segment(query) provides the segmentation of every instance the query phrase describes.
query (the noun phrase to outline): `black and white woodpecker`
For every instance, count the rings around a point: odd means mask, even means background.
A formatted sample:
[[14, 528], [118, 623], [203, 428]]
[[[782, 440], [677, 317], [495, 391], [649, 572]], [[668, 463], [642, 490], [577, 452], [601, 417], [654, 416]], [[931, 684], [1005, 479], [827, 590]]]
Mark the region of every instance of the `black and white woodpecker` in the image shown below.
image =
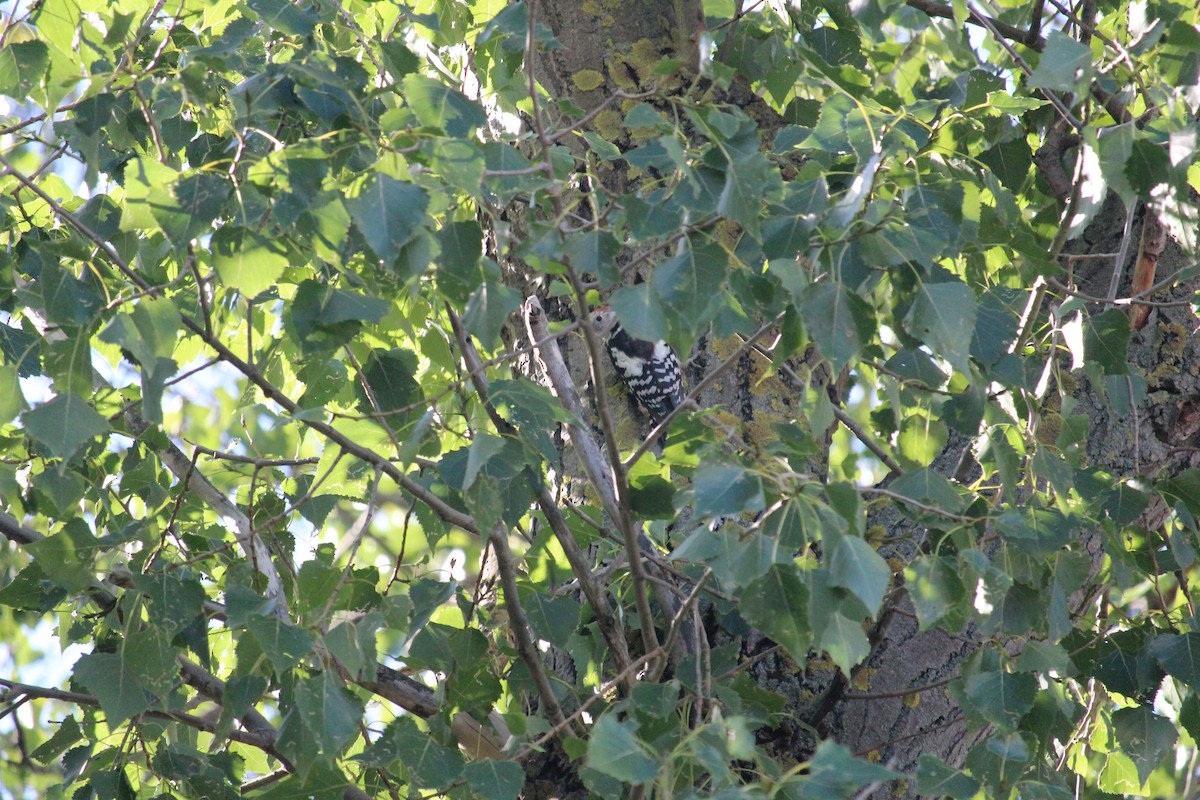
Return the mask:
[[[637, 339], [625, 332], [614, 311], [605, 306], [591, 312], [590, 319], [594, 331], [604, 339], [606, 348], [616, 371], [629, 388], [638, 403], [656, 425], [669, 415], [683, 400], [682, 372], [679, 361], [673, 349], [663, 340], [653, 341]], [[665, 432], [658, 440], [660, 447], [665, 445]]]

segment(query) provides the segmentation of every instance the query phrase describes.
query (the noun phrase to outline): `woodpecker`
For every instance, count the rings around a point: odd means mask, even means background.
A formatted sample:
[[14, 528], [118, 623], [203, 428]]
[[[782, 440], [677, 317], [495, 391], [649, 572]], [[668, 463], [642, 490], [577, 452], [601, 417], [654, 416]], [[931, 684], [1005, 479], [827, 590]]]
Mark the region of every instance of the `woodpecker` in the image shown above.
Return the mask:
[[[673, 349], [664, 340], [652, 341], [636, 339], [624, 331], [615, 313], [607, 307], [601, 307], [591, 313], [591, 323], [595, 332], [605, 338], [606, 349], [617, 372], [655, 425], [669, 415], [683, 400], [682, 374], [679, 361]], [[659, 438], [659, 446], [665, 446], [665, 434]]]

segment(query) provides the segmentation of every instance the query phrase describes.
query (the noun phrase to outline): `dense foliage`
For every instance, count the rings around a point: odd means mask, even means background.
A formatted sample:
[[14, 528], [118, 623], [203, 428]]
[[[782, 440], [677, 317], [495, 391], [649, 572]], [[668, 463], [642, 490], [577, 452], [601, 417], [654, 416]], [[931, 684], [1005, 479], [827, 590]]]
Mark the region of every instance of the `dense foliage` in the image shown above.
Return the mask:
[[[851, 797], [880, 788], [954, 797], [1182, 796], [1194, 786], [1200, 725], [1200, 623], [1194, 613], [1200, 483], [1191, 435], [1150, 440], [1144, 431], [1182, 427], [1194, 404], [1164, 422], [1153, 412], [1190, 385], [1200, 79], [1200, 13], [1193, 2], [971, 2], [703, 3], [704, 26], [679, 35], [700, 57], [644, 40], [570, 81], [594, 106], [546, 90], [534, 61], [563, 47], [550, 2], [307, 0], [44, 0], [8, 5], [0, 29], [0, 525], [9, 541], [0, 551], [0, 795], [64, 797], [413, 796], [502, 798], [585, 789], [598, 796]], [[948, 672], [899, 693], [910, 710], [941, 696], [957, 710], [918, 729], [865, 731], [868, 747], [840, 743], [801, 708], [885, 701], [872, 691], [884, 621], [900, 614], [964, 644]], [[594, 333], [571, 322], [606, 302], [635, 336], [668, 340], [683, 357], [694, 403], [672, 418], [665, 450], [615, 382]], [[967, 744], [960, 757], [924, 751], [922, 736], [949, 727]], [[802, 728], [806, 746], [782, 753], [769, 732]], [[620, 3], [592, 0], [581, 7], [611, 25]], [[805, 681], [763, 681], [768, 656]], [[1120, 248], [1089, 234], [1115, 213]], [[1157, 360], [1134, 364], [1141, 341]]]

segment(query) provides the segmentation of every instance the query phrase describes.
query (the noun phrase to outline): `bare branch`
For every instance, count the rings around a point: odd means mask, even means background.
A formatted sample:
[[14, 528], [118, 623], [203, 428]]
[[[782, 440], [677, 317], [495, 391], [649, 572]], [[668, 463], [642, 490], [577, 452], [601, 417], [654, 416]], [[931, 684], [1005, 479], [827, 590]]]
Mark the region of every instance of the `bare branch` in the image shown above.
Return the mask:
[[[538, 505], [565, 553], [584, 594], [592, 608], [602, 632], [613, 651], [618, 669], [624, 671], [630, 657], [624, 631], [612, 608], [604, 591], [595, 579], [584, 554], [567, 526], [560, 510], [547, 489], [543, 488], [538, 498]], [[447, 305], [446, 310], [468, 373], [476, 391], [496, 429], [502, 433], [516, 433], [516, 429], [499, 414], [489, 397], [489, 383], [480, 357], [456, 313]]]
[[531, 628], [520, 601], [516, 576], [516, 567], [511, 549], [509, 545], [507, 528], [501, 524], [490, 530], [489, 539], [494, 552], [503, 590], [505, 607], [509, 614], [510, 628], [516, 641], [518, 653], [530, 672], [538, 689], [540, 698], [555, 725], [562, 724], [566, 719], [552, 688], [539, 652], [531, 637]]
[[[536, 349], [537, 359], [551, 386], [551, 390], [561, 401], [574, 419], [568, 426], [570, 441], [601, 501], [606, 513], [620, 527], [630, 561], [630, 573], [633, 580], [640, 621], [647, 651], [658, 650], [658, 643], [645, 586], [645, 575], [639, 552], [639, 545], [628, 521], [627, 510], [623, 510], [618, 500], [611, 466], [605, 461], [589, 431], [584, 429], [582, 421], [587, 418], [556, 341], [552, 340]], [[530, 340], [543, 341], [548, 338], [548, 326], [545, 314], [536, 296], [530, 296], [525, 303], [525, 323]], [[621, 525], [623, 513], [627, 524]]]

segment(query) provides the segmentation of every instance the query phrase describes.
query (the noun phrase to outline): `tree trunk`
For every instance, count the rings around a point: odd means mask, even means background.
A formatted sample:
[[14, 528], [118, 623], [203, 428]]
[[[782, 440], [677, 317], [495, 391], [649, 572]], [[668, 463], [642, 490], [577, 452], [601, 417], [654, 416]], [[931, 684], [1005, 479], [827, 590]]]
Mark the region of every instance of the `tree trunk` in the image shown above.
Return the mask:
[[[818, 743], [811, 731], [841, 744], [858, 756], [913, 774], [922, 755], [934, 755], [959, 768], [990, 738], [990, 726], [969, 725], [949, 686], [985, 641], [974, 625], [957, 632], [938, 628], [922, 631], [904, 589], [895, 587], [884, 602], [887, 609], [870, 628], [871, 655], [845, 678], [824, 655], [812, 654], [807, 663], [795, 663], [757, 631], [741, 638], [741, 658], [754, 661], [748, 672], [764, 687], [787, 697], [786, 722], [758, 731], [758, 739], [783, 767], [811, 759]], [[596, 4], [546, 0], [535, 7], [563, 47], [539, 56], [536, 77], [555, 97], [588, 112], [603, 107], [585, 126], [625, 151], [639, 144], [620, 123], [635, 100], [612, 98], [654, 88], [660, 95], [704, 88], [725, 101], [741, 104], [760, 124], [763, 143], [770, 143], [785, 122], [736, 78], [730, 88], [719, 89], [703, 81], [691, 82], [704, 21], [696, 4]], [[1151, 311], [1148, 325], [1134, 336], [1127, 356], [1133, 372], [1124, 382], [1133, 401], [1126, 412], [1114, 412], [1113, 383], [1098, 387], [1085, 377], [1066, 392], [1076, 403], [1071, 413], [1085, 416], [1089, 433], [1081, 464], [1120, 476], [1171, 475], [1199, 463], [1200, 375], [1184, 366], [1200, 362], [1200, 343], [1189, 334], [1195, 325], [1191, 310], [1183, 304]], [[699, 397], [701, 408], [721, 409], [737, 421], [735, 443], [756, 454], [772, 439], [771, 424], [805, 415], [805, 400], [827, 393], [835, 403], [843, 402], [815, 350], [792, 362], [790, 371], [772, 368], [770, 362], [748, 349], [725, 379]], [[1126, 234], [1126, 209], [1112, 196], [1085, 231], [1064, 247], [1063, 265], [1071, 266], [1082, 293], [1103, 296], [1113, 273], [1115, 259], [1072, 260], [1071, 256], [1118, 253]], [[897, 570], [924, 550], [925, 532], [889, 508], [871, 519], [899, 544], [883, 549]], [[702, 337], [688, 360], [688, 381], [695, 386], [743, 340]], [[933, 467], [946, 476], [959, 479], [979, 476], [970, 452], [975, 439], [954, 433]], [[619, 158], [602, 175], [610, 198], [638, 190], [638, 179]], [[1063, 421], [1052, 392], [1041, 414], [1041, 436], [1053, 443]], [[1185, 266], [1184, 252], [1169, 243], [1158, 264], [1158, 281]], [[652, 68], [660, 58], [676, 58], [687, 67], [662, 82]], [[1130, 250], [1118, 296], [1129, 296], [1147, 287], [1131, 288], [1137, 247]], [[1092, 578], [1100, 566], [1103, 544], [1097, 531], [1082, 531], [1092, 555]], [[811, 466], [815, 474], [825, 475], [830, 427], [818, 427], [811, 432], [827, 446]], [[917, 797], [916, 783], [900, 780], [887, 785], [886, 797]], [[1076, 613], [1096, 598], [1091, 580], [1071, 597]], [[1188, 299], [1200, 281], [1175, 285], [1171, 299]], [[1140, 522], [1152, 529], [1160, 520], [1163, 508], [1150, 508]], [[715, 628], [708, 631], [715, 645], [729, 637]], [[1140, 231], [1147, 211], [1142, 204], [1133, 222]], [[1039, 311], [1054, 313], [1063, 298], [1058, 296]], [[1016, 656], [1021, 646], [1014, 640], [1008, 654]], [[586, 362], [585, 354], [577, 350], [576, 364]]]

